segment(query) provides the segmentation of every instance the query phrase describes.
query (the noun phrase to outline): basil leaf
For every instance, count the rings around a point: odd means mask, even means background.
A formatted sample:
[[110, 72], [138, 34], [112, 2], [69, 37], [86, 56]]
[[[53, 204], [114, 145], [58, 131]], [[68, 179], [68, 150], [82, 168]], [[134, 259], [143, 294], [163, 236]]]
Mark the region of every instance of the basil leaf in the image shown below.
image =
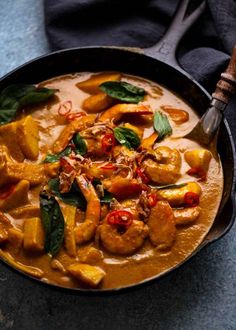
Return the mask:
[[17, 110], [16, 108], [16, 110], [10, 109], [0, 109], [0, 125], [6, 124], [10, 122], [11, 122], [12, 118], [14, 118], [16, 114]]
[[138, 135], [132, 130], [128, 128], [122, 127], [116, 127], [114, 130], [114, 135], [117, 141], [121, 144], [125, 146], [130, 149], [136, 149], [139, 147], [140, 143], [140, 139]]
[[172, 129], [167, 116], [159, 111], [156, 111], [154, 115], [154, 128], [157, 133], [158, 133], [158, 141], [162, 140], [163, 139], [167, 136], [172, 134]]
[[151, 186], [149, 187], [160, 190], [167, 189], [174, 189], [183, 187], [187, 185], [187, 183], [181, 183], [179, 184], [172, 184], [161, 186], [148, 185]]
[[71, 205], [75, 206], [79, 208], [84, 211], [86, 210], [87, 203], [82, 193], [79, 188], [75, 182], [73, 183], [69, 192], [65, 193], [60, 193], [59, 186], [59, 180], [58, 178], [54, 178], [49, 181], [48, 184], [53, 194], [55, 195], [65, 203]]
[[55, 94], [55, 92], [58, 90], [54, 89], [42, 88], [38, 88], [33, 85], [20, 84], [18, 85], [11, 85], [5, 88], [0, 94], [0, 125], [5, 124], [13, 120], [16, 114], [19, 109], [27, 105], [31, 105], [39, 103], [45, 101]]
[[[104, 195], [105, 196], [100, 197], [100, 201], [101, 203], [105, 203], [109, 204], [111, 202], [114, 197], [113, 196], [110, 192], [105, 189], [103, 189]], [[96, 189], [97, 184], [98, 185], [102, 185], [102, 183], [98, 178], [94, 178], [92, 182], [93, 185], [95, 189]]]
[[113, 196], [111, 193], [104, 189], [104, 196], [100, 198], [100, 202], [103, 203], [110, 204], [110, 203], [114, 197]]
[[65, 223], [64, 218], [59, 205], [54, 196], [50, 196], [45, 192], [40, 193], [40, 194], [40, 203], [41, 217], [45, 233], [45, 245], [44, 247], [46, 252], [53, 256], [58, 253], [62, 245], [64, 236], [64, 231]]
[[146, 91], [143, 89], [135, 86], [129, 83], [125, 82], [112, 81], [108, 81], [103, 83], [99, 86], [102, 91], [113, 98], [129, 103], [138, 103], [143, 100], [145, 95], [146, 95]]
[[72, 140], [75, 146], [75, 150], [77, 154], [78, 153], [83, 156], [84, 155], [87, 153], [87, 148], [85, 140], [81, 137], [79, 133], [76, 133], [73, 138]]
[[57, 154], [47, 154], [44, 160], [43, 159], [43, 163], [53, 163], [59, 161], [61, 157], [68, 156], [69, 156], [72, 150], [71, 147], [68, 147], [61, 152]]

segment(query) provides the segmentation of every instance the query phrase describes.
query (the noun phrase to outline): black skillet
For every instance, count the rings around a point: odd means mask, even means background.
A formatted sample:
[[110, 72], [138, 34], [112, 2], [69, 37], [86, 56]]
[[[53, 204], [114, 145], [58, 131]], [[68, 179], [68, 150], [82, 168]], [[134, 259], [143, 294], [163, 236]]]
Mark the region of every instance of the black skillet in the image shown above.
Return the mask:
[[[189, 15], [185, 17], [187, 12], [188, 6], [191, 0], [182, 0], [179, 5], [176, 11], [173, 22], [163, 38], [154, 46], [145, 50], [138, 49], [111, 47], [92, 47], [68, 49], [55, 52], [38, 58], [22, 66], [3, 77], [0, 81], [0, 90], [11, 84], [22, 83], [37, 83], [53, 77], [69, 73], [86, 71], [90, 72], [103, 71], [118, 71], [146, 78], [158, 83], [164, 86], [175, 93], [195, 109], [198, 114], [202, 115], [209, 105], [210, 101], [210, 96], [206, 90], [201, 86], [187, 73], [179, 66], [175, 56], [175, 52], [181, 38], [193, 23], [194, 23], [204, 10], [205, 6], [204, 2]], [[206, 245], [217, 240], [227, 233], [231, 227], [235, 219], [236, 212], [235, 205], [235, 193], [234, 189], [236, 177], [235, 172], [236, 157], [232, 135], [226, 119], [224, 119], [220, 129], [218, 141], [218, 150], [221, 158], [224, 174], [224, 185], [223, 196], [217, 216], [211, 229], [196, 251], [194, 251], [188, 259]], [[136, 287], [155, 279], [159, 278], [181, 265], [179, 264], [167, 271], [143, 282], [126, 287], [127, 288]], [[124, 288], [113, 289], [109, 290], [89, 290], [77, 288], [79, 289], [67, 289], [71, 291], [88, 293], [91, 292], [114, 292]], [[57, 288], [61, 286], [52, 285]], [[38, 280], [27, 275], [25, 276]]]

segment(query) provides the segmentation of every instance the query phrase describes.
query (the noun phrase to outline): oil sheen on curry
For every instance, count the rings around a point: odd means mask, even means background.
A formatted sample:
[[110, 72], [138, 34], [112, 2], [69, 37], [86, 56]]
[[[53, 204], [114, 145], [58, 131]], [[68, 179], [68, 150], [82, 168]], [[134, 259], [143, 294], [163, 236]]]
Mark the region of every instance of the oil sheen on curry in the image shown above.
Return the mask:
[[0, 258], [22, 272], [46, 282], [64, 287], [100, 289], [118, 288], [138, 283], [167, 271], [183, 261], [199, 246], [214, 221], [222, 195], [223, 177], [221, 166], [212, 156], [211, 152], [203, 148], [195, 142], [182, 138], [197, 122], [198, 116], [186, 103], [169, 91], [153, 82], [136, 77], [114, 72], [98, 73], [80, 73], [57, 77], [37, 85], [11, 85], [4, 89], [0, 95]]

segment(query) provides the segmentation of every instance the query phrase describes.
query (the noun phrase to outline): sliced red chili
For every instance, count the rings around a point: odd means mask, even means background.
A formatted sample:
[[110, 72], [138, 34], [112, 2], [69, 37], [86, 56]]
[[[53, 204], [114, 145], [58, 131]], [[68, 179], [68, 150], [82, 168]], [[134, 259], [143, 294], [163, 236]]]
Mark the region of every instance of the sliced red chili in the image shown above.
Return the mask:
[[188, 174], [192, 176], [196, 176], [200, 178], [201, 178], [201, 180], [205, 181], [207, 176], [206, 171], [199, 167], [193, 167], [191, 168], [187, 171], [187, 175]]
[[12, 194], [15, 188], [15, 185], [11, 184], [9, 184], [0, 189], [0, 199], [5, 199]]
[[156, 193], [150, 193], [150, 195], [149, 193], [147, 197], [148, 199], [149, 205], [150, 207], [154, 207], [157, 203], [158, 201], [158, 197]]
[[59, 105], [58, 112], [59, 115], [64, 116], [66, 117], [70, 112], [72, 109], [72, 101], [70, 100], [68, 100], [64, 102]]
[[150, 182], [149, 178], [148, 178], [144, 172], [144, 170], [138, 167], [136, 170], [136, 175], [140, 177], [143, 183], [147, 183], [146, 184]]
[[193, 192], [187, 192], [184, 196], [184, 203], [189, 207], [194, 207], [199, 205], [199, 195]]
[[103, 152], [106, 154], [110, 154], [113, 150], [115, 143], [115, 141], [114, 134], [110, 133], [108, 133], [104, 135], [101, 141], [102, 145]]
[[101, 169], [110, 170], [116, 170], [117, 168], [117, 166], [111, 163], [107, 163], [106, 165], [100, 167]]
[[64, 157], [60, 158], [60, 167], [62, 168], [63, 172], [67, 173], [67, 174], [73, 171], [74, 171], [74, 169], [72, 165], [64, 158], [62, 158]]
[[76, 119], [78, 119], [86, 115], [86, 113], [84, 112], [77, 112], [75, 113], [71, 113], [66, 116], [66, 119], [70, 121], [72, 121]]
[[116, 210], [111, 212], [107, 215], [106, 219], [109, 224], [114, 225], [128, 227], [132, 224], [133, 219], [133, 215], [131, 212], [124, 210]]

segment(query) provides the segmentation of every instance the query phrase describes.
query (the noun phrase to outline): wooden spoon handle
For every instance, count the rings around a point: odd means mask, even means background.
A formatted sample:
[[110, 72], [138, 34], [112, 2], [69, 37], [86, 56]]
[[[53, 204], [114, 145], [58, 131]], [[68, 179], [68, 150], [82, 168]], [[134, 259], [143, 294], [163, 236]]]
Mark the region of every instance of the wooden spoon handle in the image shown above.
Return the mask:
[[228, 104], [230, 99], [231, 99], [232, 95], [236, 93], [236, 46], [234, 46], [234, 47], [230, 61], [225, 72], [221, 74], [221, 79], [218, 81], [217, 86], [215, 91], [212, 95], [213, 98], [223, 102], [223, 103]]

